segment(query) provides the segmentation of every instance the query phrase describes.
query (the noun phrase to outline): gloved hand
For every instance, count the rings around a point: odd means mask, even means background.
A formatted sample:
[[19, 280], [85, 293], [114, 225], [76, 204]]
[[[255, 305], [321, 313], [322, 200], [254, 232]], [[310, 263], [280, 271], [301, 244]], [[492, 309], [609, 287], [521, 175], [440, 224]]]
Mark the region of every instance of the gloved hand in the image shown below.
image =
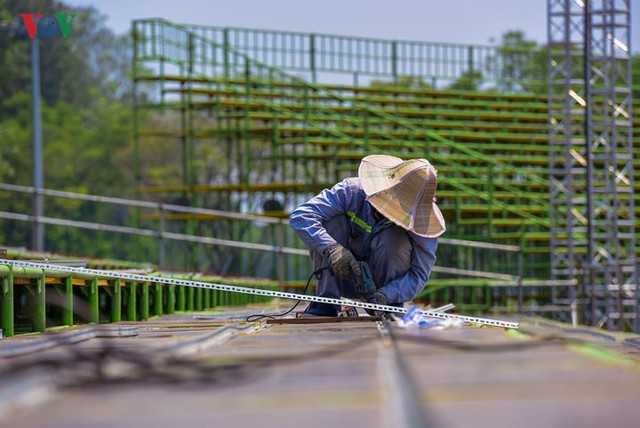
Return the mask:
[[356, 259], [350, 251], [339, 244], [335, 244], [326, 250], [330, 261], [333, 274], [344, 280], [350, 280], [352, 277], [352, 272], [357, 276], [361, 275], [360, 268]]
[[[377, 291], [373, 293], [368, 297], [364, 299], [365, 302], [374, 304], [385, 305], [387, 304], [387, 300], [385, 295], [381, 291]], [[374, 316], [382, 316], [383, 312], [371, 309], [365, 309], [365, 310], [369, 315]]]
[[379, 291], [375, 291], [368, 299], [367, 297], [366, 302], [374, 304], [385, 305], [386, 305], [387, 301], [385, 294]]

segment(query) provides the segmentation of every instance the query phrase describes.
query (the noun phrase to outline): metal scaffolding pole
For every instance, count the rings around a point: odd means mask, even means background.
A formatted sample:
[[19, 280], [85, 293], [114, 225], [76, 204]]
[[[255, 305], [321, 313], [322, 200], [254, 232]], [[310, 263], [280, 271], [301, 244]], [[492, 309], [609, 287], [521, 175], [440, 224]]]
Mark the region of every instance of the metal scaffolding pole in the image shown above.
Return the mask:
[[[585, 181], [587, 173], [586, 150], [584, 142], [584, 130], [580, 123], [584, 123], [585, 112], [585, 84], [582, 74], [584, 60], [583, 51], [579, 48], [584, 45], [584, 11], [574, 0], [548, 0], [548, 88], [549, 134], [550, 208], [551, 232], [550, 236], [551, 272], [553, 279], [576, 278], [587, 244], [587, 199], [585, 193]], [[559, 289], [551, 291], [554, 305], [570, 306], [576, 299], [578, 294], [575, 286], [563, 290]]]
[[[635, 214], [633, 196], [630, 21], [630, 0], [548, 0], [549, 65], [550, 165], [552, 231], [551, 238], [553, 277], [584, 275], [583, 282], [585, 295], [583, 313], [587, 323], [601, 325], [606, 324], [609, 329], [638, 331], [638, 281], [635, 242]], [[563, 109], [554, 109], [554, 97], [561, 97]]]
[[588, 183], [590, 243], [589, 259], [586, 266], [591, 270], [590, 281], [587, 285], [591, 295], [593, 323], [606, 322], [608, 329], [633, 329], [638, 301], [634, 299], [637, 287], [635, 244], [635, 218], [633, 194], [633, 173], [631, 71], [630, 0], [590, 0], [585, 2], [586, 14], [589, 18], [587, 29], [588, 36], [589, 66], [586, 70], [586, 78], [589, 83], [587, 106], [592, 122], [587, 134], [587, 144], [589, 151], [590, 179]]
[[43, 188], [42, 138], [41, 125], [40, 99], [41, 95], [40, 86], [40, 71], [39, 48], [39, 41], [38, 37], [34, 37], [31, 43], [32, 93], [32, 99], [33, 107], [32, 111], [33, 121], [32, 135], [33, 143], [33, 187], [36, 189], [33, 198], [33, 205], [34, 221], [32, 227], [32, 246], [37, 251], [44, 251], [45, 245], [44, 224], [39, 221], [39, 218], [43, 216], [44, 210], [43, 196], [40, 192]]

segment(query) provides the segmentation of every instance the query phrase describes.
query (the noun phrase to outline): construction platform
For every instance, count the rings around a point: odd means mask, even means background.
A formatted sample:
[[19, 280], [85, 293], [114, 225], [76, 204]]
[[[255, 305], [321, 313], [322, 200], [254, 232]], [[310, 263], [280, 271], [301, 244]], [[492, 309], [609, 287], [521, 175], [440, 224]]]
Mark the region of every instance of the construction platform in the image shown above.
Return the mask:
[[640, 336], [558, 324], [536, 318], [509, 319], [521, 322], [519, 331], [469, 325], [446, 329], [402, 329], [396, 324], [362, 318], [348, 322], [304, 323], [297, 319], [279, 323], [244, 321], [251, 308], [233, 312], [165, 315], [149, 321], [80, 326], [39, 334], [0, 339], [0, 427], [163, 427], [192, 426], [329, 427], [333, 426], [364, 427], [426, 426], [431, 427], [635, 427], [640, 419]]

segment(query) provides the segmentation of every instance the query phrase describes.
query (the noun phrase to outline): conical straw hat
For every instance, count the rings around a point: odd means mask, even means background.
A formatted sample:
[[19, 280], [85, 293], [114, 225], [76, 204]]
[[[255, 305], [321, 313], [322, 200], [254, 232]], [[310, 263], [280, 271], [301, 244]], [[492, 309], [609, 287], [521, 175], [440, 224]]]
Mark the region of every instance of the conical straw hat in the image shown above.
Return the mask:
[[435, 194], [437, 182], [437, 174], [435, 168], [425, 159], [414, 159], [405, 161], [397, 157], [385, 155], [370, 155], [362, 159], [358, 172], [361, 183], [368, 200], [377, 210], [391, 221], [409, 231], [421, 236], [433, 238], [442, 235], [446, 230], [445, 221], [440, 210], [436, 204]]

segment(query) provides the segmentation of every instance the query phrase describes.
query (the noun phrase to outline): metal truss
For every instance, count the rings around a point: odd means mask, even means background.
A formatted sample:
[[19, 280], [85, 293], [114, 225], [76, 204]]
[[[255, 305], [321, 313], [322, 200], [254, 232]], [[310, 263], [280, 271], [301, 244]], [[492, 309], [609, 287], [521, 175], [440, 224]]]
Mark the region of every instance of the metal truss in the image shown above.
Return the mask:
[[570, 289], [565, 293], [555, 293], [554, 298], [558, 304], [583, 303], [584, 321], [617, 330], [640, 330], [636, 315], [638, 311], [638, 281], [635, 242], [635, 218], [633, 194], [630, 23], [630, 0], [548, 0], [550, 161], [551, 233], [551, 267], [554, 278], [582, 276], [583, 290]]
[[[576, 277], [587, 246], [587, 201], [585, 185], [587, 173], [586, 150], [584, 142], [585, 92], [585, 86], [583, 77], [584, 59], [583, 50], [579, 47], [584, 45], [584, 10], [573, 0], [548, 0], [548, 66], [549, 146], [550, 195], [550, 215], [551, 233], [550, 237], [551, 273], [554, 279], [563, 279]], [[554, 305], [570, 307], [576, 301], [577, 291], [574, 286], [563, 289], [558, 288], [551, 291]]]

